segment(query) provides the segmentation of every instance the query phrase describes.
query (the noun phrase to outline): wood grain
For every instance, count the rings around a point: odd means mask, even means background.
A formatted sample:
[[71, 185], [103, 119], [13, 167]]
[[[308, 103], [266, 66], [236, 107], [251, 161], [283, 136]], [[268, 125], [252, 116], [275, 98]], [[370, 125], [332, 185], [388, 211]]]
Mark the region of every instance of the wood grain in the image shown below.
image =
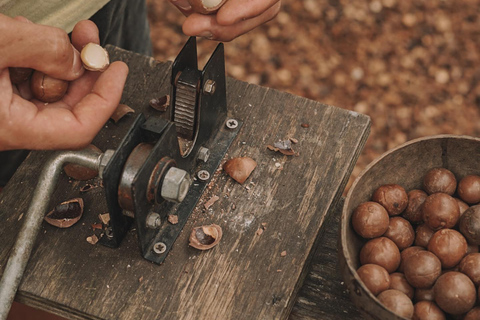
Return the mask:
[[[95, 233], [90, 224], [99, 222], [98, 215], [107, 211], [101, 187], [83, 195], [86, 210], [81, 221], [70, 229], [60, 230], [44, 223], [16, 298], [22, 302], [73, 319], [284, 319], [288, 317], [306, 273], [316, 239], [331, 207], [337, 203], [369, 132], [370, 119], [366, 116], [274, 90], [242, 82], [229, 78], [227, 82], [228, 109], [231, 116], [245, 122], [226, 157], [250, 156], [259, 164], [243, 186], [218, 171], [165, 262], [160, 267], [141, 258], [135, 231], [130, 231], [118, 250], [87, 243], [85, 239]], [[112, 60], [123, 60], [130, 66], [130, 72], [121, 103], [149, 116], [160, 114], [148, 106], [149, 99], [166, 95], [170, 91], [169, 77], [170, 63], [161, 63], [148, 58], [115, 48], [109, 48]], [[0, 260], [3, 267], [30, 199], [37, 175], [49, 152], [32, 152], [0, 196], [0, 217], [4, 222], [0, 227]], [[222, 227], [224, 236], [220, 244], [210, 251], [200, 252], [188, 246], [188, 236], [193, 226], [215, 223]], [[135, 116], [127, 116], [115, 124], [109, 120], [93, 143], [102, 150], [116, 148]], [[79, 189], [85, 182], [71, 181], [63, 174], [54, 195], [51, 205], [79, 195]], [[265, 145], [293, 136], [300, 141], [294, 147], [300, 156], [288, 157], [268, 150]], [[204, 210], [202, 203], [215, 194], [221, 198], [208, 210]], [[262, 223], [267, 225], [262, 235], [256, 234]], [[302, 127], [301, 123], [309, 123], [309, 128]]]

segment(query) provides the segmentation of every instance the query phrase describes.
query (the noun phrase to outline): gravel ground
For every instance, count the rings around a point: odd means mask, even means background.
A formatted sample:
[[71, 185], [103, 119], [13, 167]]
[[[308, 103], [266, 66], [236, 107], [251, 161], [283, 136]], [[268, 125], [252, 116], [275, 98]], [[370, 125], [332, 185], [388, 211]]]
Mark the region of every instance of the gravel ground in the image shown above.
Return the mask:
[[[480, 100], [480, 41], [480, 2], [475, 0], [444, 1], [432, 0], [419, 1], [375, 0], [283, 0], [281, 13], [272, 21], [225, 45], [227, 75], [244, 81], [285, 91], [317, 101], [369, 115], [372, 120], [372, 131], [353, 173], [351, 181], [373, 160], [386, 151], [414, 138], [445, 133], [478, 136], [480, 132], [479, 112]], [[181, 31], [182, 15], [166, 0], [148, 0], [155, 56], [159, 60], [173, 60], [187, 38]], [[204, 40], [199, 43], [199, 54], [203, 63], [215, 48], [216, 42]]]

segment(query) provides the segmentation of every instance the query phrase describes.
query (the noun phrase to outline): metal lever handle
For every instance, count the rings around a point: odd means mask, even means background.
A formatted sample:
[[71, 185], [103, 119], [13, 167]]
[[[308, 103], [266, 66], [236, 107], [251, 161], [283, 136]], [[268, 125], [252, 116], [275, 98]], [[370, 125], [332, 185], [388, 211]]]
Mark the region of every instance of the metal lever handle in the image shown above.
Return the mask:
[[18, 235], [16, 242], [12, 250], [5, 268], [0, 284], [0, 320], [5, 320], [7, 317], [30, 256], [36, 238], [46, 211], [64, 164], [69, 163], [77, 164], [95, 170], [99, 170], [101, 163], [105, 163], [104, 154], [94, 151], [85, 149], [78, 151], [65, 151], [57, 152], [47, 161], [41, 173], [23, 224]]

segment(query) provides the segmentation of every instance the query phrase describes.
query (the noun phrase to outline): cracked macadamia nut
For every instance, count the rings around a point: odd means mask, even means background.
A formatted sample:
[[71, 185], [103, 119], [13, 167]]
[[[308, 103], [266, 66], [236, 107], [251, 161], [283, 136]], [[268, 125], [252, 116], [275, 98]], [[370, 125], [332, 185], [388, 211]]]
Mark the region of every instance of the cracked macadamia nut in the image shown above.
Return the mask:
[[393, 289], [389, 289], [379, 294], [377, 298], [385, 307], [400, 317], [404, 317], [408, 319], [412, 318], [414, 311], [414, 307], [412, 301], [403, 292]]
[[387, 212], [384, 207], [379, 204], [375, 202], [364, 202], [357, 207], [354, 211], [352, 217], [352, 224], [355, 231], [361, 236], [365, 238], [375, 238], [383, 235], [387, 230], [389, 226], [389, 216]]
[[392, 217], [389, 224], [388, 228], [384, 235], [386, 237], [393, 241], [397, 246], [400, 251], [412, 245], [415, 239], [415, 233], [411, 224], [405, 219], [401, 217]]
[[404, 269], [404, 273], [406, 278], [410, 285], [414, 287], [423, 289], [432, 287], [435, 282], [440, 275], [442, 270], [441, 265], [441, 261], [432, 253], [425, 250], [416, 252], [408, 258], [405, 262]]
[[408, 196], [405, 190], [402, 186], [395, 184], [390, 184], [386, 185], [383, 185], [376, 189], [372, 197], [372, 200], [379, 203], [386, 209], [390, 216], [398, 215], [404, 211], [407, 206], [408, 202]]
[[428, 250], [436, 255], [440, 260], [444, 269], [452, 268], [458, 264], [463, 258], [467, 252], [467, 243], [465, 239], [462, 234], [455, 230], [451, 229], [443, 229], [436, 232], [432, 237], [429, 242], [428, 246]]
[[427, 197], [422, 207], [422, 213], [424, 222], [433, 230], [436, 231], [443, 228], [453, 228], [456, 224], [459, 218], [460, 214], [460, 210], [458, 204], [454, 198], [449, 195], [445, 193], [435, 193]]
[[32, 75], [30, 82], [30, 87], [34, 98], [46, 103], [52, 103], [61, 100], [64, 96], [68, 88], [69, 82], [64, 80], [54, 78], [47, 75], [39, 71], [35, 71]]
[[459, 181], [457, 192], [460, 198], [464, 201], [469, 204], [475, 204], [480, 202], [480, 176], [476, 175], [468, 175], [463, 178]]
[[403, 217], [409, 221], [414, 224], [418, 224], [423, 222], [422, 214], [421, 211], [421, 207], [428, 195], [424, 191], [420, 190], [411, 190], [408, 194], [408, 203], [406, 208], [403, 213]]
[[369, 241], [364, 245], [360, 252], [360, 261], [362, 265], [369, 264], [375, 264], [379, 265], [383, 267], [390, 273], [394, 272], [398, 267], [400, 263], [400, 253], [398, 248], [393, 241], [385, 237], [379, 237], [381, 238], [376, 238]]
[[453, 195], [456, 189], [457, 185], [457, 181], [454, 174], [450, 170], [443, 168], [433, 168], [428, 171], [423, 180], [423, 187], [425, 191], [429, 194], [440, 193], [445, 193], [449, 195]]
[[472, 281], [463, 273], [451, 271], [453, 272], [448, 272], [440, 276], [436, 282], [434, 288], [434, 297], [435, 301], [440, 308], [447, 313], [454, 315], [460, 315], [470, 311], [473, 307], [477, 299], [477, 294], [476, 289]]
[[378, 265], [372, 264], [365, 264], [358, 269], [357, 272], [358, 275], [362, 281], [371, 293], [375, 296], [382, 292], [386, 290], [390, 287], [390, 278], [389, 274], [386, 269]]

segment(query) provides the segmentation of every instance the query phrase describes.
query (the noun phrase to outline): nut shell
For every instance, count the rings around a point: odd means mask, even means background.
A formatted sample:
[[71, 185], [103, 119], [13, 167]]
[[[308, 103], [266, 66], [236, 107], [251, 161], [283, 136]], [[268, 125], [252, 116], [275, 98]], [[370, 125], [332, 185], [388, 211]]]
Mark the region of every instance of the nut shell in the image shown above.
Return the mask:
[[418, 251], [425, 250], [425, 248], [420, 246], [411, 246], [401, 251], [401, 262], [399, 266], [398, 271], [402, 273], [404, 272], [404, 267], [405, 263], [404, 262], [412, 255], [416, 252]]
[[422, 207], [422, 213], [424, 222], [434, 231], [444, 228], [453, 228], [458, 221], [460, 214], [460, 210], [458, 204], [454, 198], [449, 195], [445, 193], [435, 193], [427, 197]]
[[59, 228], [67, 228], [73, 225], [80, 220], [83, 214], [84, 203], [82, 198], [76, 198], [63, 202], [58, 205], [51, 211], [45, 216], [44, 220], [48, 223]]
[[386, 184], [388, 185], [383, 185], [376, 189], [372, 197], [372, 200], [381, 204], [386, 209], [390, 216], [398, 215], [404, 211], [407, 206], [408, 202], [408, 196], [405, 190], [402, 186], [395, 184]]
[[464, 320], [476, 320], [480, 319], [480, 307], [475, 307], [467, 313], [463, 319]]
[[360, 252], [360, 261], [362, 265], [369, 264], [375, 264], [379, 265], [383, 267], [390, 273], [394, 272], [398, 267], [400, 263], [400, 253], [398, 248], [393, 241], [385, 237], [381, 237], [370, 240], [366, 243], [362, 248]]
[[401, 217], [391, 217], [388, 228], [384, 235], [386, 237], [393, 241], [397, 246], [400, 251], [412, 245], [415, 239], [415, 233], [412, 226], [409, 221]]
[[29, 68], [15, 67], [9, 67], [10, 79], [13, 84], [19, 84], [29, 79], [33, 72], [33, 69]]
[[361, 236], [368, 239], [379, 237], [385, 233], [389, 227], [389, 217], [388, 213], [383, 206], [375, 202], [365, 202], [359, 205], [354, 211], [352, 215], [352, 224], [355, 231]]
[[460, 219], [459, 226], [460, 231], [465, 237], [470, 244], [480, 245], [480, 205], [470, 207], [468, 210], [466, 210]]
[[414, 245], [422, 247], [427, 248], [429, 242], [435, 231], [431, 230], [427, 224], [421, 224], [423, 225], [419, 225], [416, 229], [416, 235]]
[[358, 269], [357, 272], [358, 275], [362, 281], [371, 293], [375, 296], [384, 291], [390, 288], [390, 278], [389, 274], [386, 269], [378, 265], [372, 264], [365, 264]]
[[475, 204], [480, 202], [480, 176], [476, 175], [468, 175], [463, 178], [459, 181], [457, 192], [460, 198], [464, 201], [469, 204]]
[[414, 287], [423, 289], [432, 287], [435, 282], [440, 275], [442, 270], [441, 267], [441, 261], [431, 252], [422, 250], [416, 252], [408, 258], [405, 262], [404, 269], [404, 273], [406, 278], [410, 285]]
[[237, 158], [233, 158], [227, 161], [223, 166], [223, 170], [236, 181], [243, 184], [250, 175], [257, 165], [257, 164], [252, 158], [248, 157], [241, 157]]
[[188, 0], [188, 1], [194, 10], [195, 12], [203, 14], [212, 14], [216, 13], [219, 9], [227, 0]]
[[463, 273], [469, 277], [471, 279], [475, 286], [480, 286], [480, 253], [472, 253], [470, 254], [469, 254], [463, 258], [459, 265], [458, 271]]
[[193, 228], [193, 229], [190, 235], [189, 241], [189, 245], [197, 249], [202, 250], [207, 250], [212, 248], [217, 245], [220, 241], [222, 237], [223, 233], [221, 227], [215, 224], [201, 226]]
[[84, 68], [91, 71], [99, 71], [101, 72], [107, 69], [110, 63], [109, 58], [109, 54], [104, 48], [99, 45], [95, 43], [89, 43], [84, 46], [81, 52], [81, 59], [83, 63]]
[[30, 82], [30, 87], [34, 98], [46, 103], [50, 103], [58, 101], [62, 99], [66, 93], [70, 82], [63, 80], [54, 78], [47, 75], [39, 71], [34, 71], [31, 77]]
[[440, 276], [437, 280], [434, 287], [434, 297], [436, 304], [444, 311], [453, 315], [461, 315], [471, 310], [475, 304], [477, 297], [476, 289], [472, 281], [465, 275], [459, 272], [451, 271], [453, 272], [448, 272]]
[[446, 318], [445, 314], [443, 312], [434, 302], [430, 301], [420, 301], [414, 305], [414, 313], [412, 319], [413, 320], [445, 320]]
[[393, 289], [389, 289], [379, 294], [377, 298], [385, 307], [397, 315], [409, 319], [413, 316], [414, 311], [414, 307], [412, 302], [403, 292]]
[[423, 222], [421, 207], [428, 195], [424, 191], [420, 190], [411, 190], [408, 194], [408, 203], [406, 208], [403, 213], [403, 217], [412, 223], [418, 224]]
[[434, 301], [433, 288], [433, 287], [424, 289], [417, 288], [415, 291], [414, 297], [415, 301], [419, 302], [420, 301]]
[[390, 274], [390, 289], [393, 289], [398, 290], [404, 293], [411, 299], [413, 299], [415, 289], [408, 283], [403, 273], [397, 272], [395, 273]]
[[429, 194], [440, 193], [445, 193], [449, 195], [453, 195], [456, 189], [457, 185], [457, 181], [454, 174], [450, 170], [443, 168], [433, 168], [427, 172], [423, 180], [423, 187], [425, 191]]
[[462, 234], [455, 230], [451, 229], [443, 229], [436, 232], [432, 237], [428, 245], [428, 250], [435, 254], [440, 260], [444, 269], [452, 268], [458, 264], [463, 258], [467, 252], [467, 243], [465, 239]]

